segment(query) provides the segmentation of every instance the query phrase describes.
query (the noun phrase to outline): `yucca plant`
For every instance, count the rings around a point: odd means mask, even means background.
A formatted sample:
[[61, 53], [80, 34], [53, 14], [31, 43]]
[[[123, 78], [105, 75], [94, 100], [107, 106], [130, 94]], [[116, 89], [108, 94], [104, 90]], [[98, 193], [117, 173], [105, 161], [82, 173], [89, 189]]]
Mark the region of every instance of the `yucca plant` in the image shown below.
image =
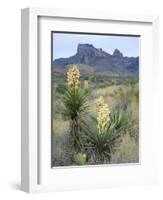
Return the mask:
[[68, 87], [66, 92], [63, 97], [63, 101], [65, 106], [65, 108], [63, 112], [64, 116], [65, 117], [69, 120], [70, 124], [70, 128], [71, 144], [77, 152], [83, 150], [83, 139], [84, 141], [82, 134], [83, 119], [85, 114], [88, 107], [87, 103], [87, 99], [88, 91], [79, 87], [79, 81], [80, 73], [77, 67], [78, 66], [73, 66], [68, 70], [67, 75]]
[[121, 141], [121, 135], [129, 126], [129, 122], [131, 118], [131, 113], [128, 112], [126, 104], [117, 106], [110, 111], [107, 104], [104, 101], [103, 97], [100, 97], [98, 103], [98, 114], [97, 118], [95, 118], [91, 117], [89, 124], [85, 125], [85, 131], [87, 139], [88, 144], [88, 148], [90, 145], [95, 155], [94, 158], [95, 163], [98, 163], [111, 162], [111, 156]]
[[88, 146], [87, 144], [88, 151], [90, 146], [92, 151], [92, 156], [94, 156], [94, 162], [98, 164], [100, 163], [109, 162], [111, 161], [111, 155], [112, 153], [115, 149], [115, 144], [120, 136], [120, 133], [116, 131], [115, 130], [111, 125], [108, 126], [106, 130], [102, 133], [99, 133], [99, 129], [97, 127], [97, 120], [93, 118], [92, 117], [92, 121], [86, 129], [85, 127], [85, 133], [87, 138]]
[[90, 119], [89, 123], [85, 124], [85, 132], [87, 139], [87, 148], [88, 150], [91, 145], [92, 153], [93, 155], [94, 153], [94, 162], [98, 164], [99, 163], [104, 163], [105, 161], [110, 162], [111, 158], [111, 155], [115, 147], [115, 144], [120, 136], [120, 132], [116, 131], [115, 127], [112, 124], [110, 118], [110, 111], [107, 104], [104, 101], [103, 97], [100, 97], [98, 103], [98, 114], [97, 118], [95, 118], [91, 117], [91, 121]]

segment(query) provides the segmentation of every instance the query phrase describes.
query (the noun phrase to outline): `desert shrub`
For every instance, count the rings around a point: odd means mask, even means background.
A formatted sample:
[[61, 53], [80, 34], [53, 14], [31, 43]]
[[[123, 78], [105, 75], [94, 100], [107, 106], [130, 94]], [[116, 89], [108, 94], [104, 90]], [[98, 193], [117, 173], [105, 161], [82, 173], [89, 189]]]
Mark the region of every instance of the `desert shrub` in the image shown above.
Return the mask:
[[74, 152], [72, 148], [71, 149], [70, 140], [70, 136], [68, 132], [66, 132], [64, 133], [58, 137], [57, 136], [53, 137], [52, 159], [52, 164], [56, 166], [67, 166], [72, 164], [73, 162]]
[[63, 94], [66, 90], [66, 85], [64, 84], [58, 84], [57, 89], [56, 87], [56, 92], [61, 93], [59, 94]]
[[123, 103], [124, 104], [129, 104], [131, 102], [131, 98], [129, 89], [127, 88], [122, 88], [120, 87], [117, 92], [116, 95], [117, 101], [117, 105], [119, 102], [119, 104]]
[[93, 83], [97, 82], [96, 81], [96, 76], [90, 76], [89, 80]]
[[139, 104], [139, 89], [137, 85], [135, 85], [134, 89], [133, 87], [132, 95], [134, 98], [137, 104], [138, 102]]
[[115, 93], [110, 93], [109, 96], [113, 98], [115, 95]]
[[86, 162], [86, 154], [84, 153], [76, 153], [78, 154], [74, 155], [74, 160], [77, 165], [84, 165]]
[[139, 119], [136, 113], [133, 113], [133, 112], [130, 107], [131, 105], [127, 104], [129, 103], [125, 101], [120, 103], [119, 103], [115, 105], [112, 109], [112, 111], [110, 115], [111, 122], [115, 128], [116, 129], [122, 132], [121, 133], [121, 134], [125, 134], [127, 133], [137, 141], [139, 140]]
[[135, 163], [139, 162], [139, 146], [137, 141], [128, 134], [126, 134], [121, 136], [121, 142], [119, 146], [113, 154], [111, 158], [111, 163], [119, 164], [120, 163]]
[[53, 118], [53, 135], [55, 135], [55, 137], [65, 134], [67, 134], [67, 131], [68, 133], [70, 128], [69, 126], [69, 122], [67, 121], [63, 121], [63, 118], [62, 120], [61, 115], [57, 115], [59, 114], [55, 115], [55, 118]]
[[60, 99], [56, 99], [53, 103], [53, 113], [58, 114], [62, 112], [64, 108], [64, 104], [62, 100]]
[[98, 97], [98, 92], [96, 90], [92, 90], [90, 93], [90, 95], [89, 95], [91, 99], [94, 99]]
[[132, 118], [132, 114], [127, 108], [127, 104], [125, 100], [124, 102], [122, 102], [118, 104], [113, 108], [111, 113], [110, 114], [110, 120], [112, 125], [116, 130], [120, 130], [121, 128], [121, 131], [127, 129], [130, 125]]

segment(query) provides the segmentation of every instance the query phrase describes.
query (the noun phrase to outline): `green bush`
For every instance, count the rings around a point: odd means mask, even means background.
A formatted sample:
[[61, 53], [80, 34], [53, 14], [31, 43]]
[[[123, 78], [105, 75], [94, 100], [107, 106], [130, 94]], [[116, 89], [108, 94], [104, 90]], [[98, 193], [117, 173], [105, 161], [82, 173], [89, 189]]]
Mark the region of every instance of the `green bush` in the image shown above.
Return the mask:
[[86, 162], [86, 154], [82, 153], [79, 153], [74, 156], [74, 160], [77, 165], [84, 165]]

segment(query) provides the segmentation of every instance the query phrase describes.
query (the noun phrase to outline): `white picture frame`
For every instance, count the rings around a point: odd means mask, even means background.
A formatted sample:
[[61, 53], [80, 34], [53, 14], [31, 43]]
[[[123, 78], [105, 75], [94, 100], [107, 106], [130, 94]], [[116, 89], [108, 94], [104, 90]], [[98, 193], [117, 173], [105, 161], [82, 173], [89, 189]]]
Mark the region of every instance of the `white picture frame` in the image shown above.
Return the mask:
[[[105, 188], [117, 186], [153, 184], [158, 183], [159, 179], [159, 157], [157, 153], [159, 150], [158, 143], [159, 145], [157, 121], [156, 117], [150, 118], [148, 111], [150, 110], [152, 116], [155, 116], [154, 104], [157, 100], [158, 96], [157, 84], [158, 60], [158, 16], [146, 16], [97, 12], [85, 12], [74, 10], [59, 10], [43, 8], [26, 8], [22, 9], [21, 34], [22, 53], [21, 60], [22, 71], [21, 75], [22, 79], [22, 86], [21, 93], [22, 100], [21, 147], [21, 184], [22, 190], [27, 192], [48, 191], [53, 191], [77, 189], [82, 189]], [[80, 32], [87, 23], [91, 23], [95, 25], [93, 26], [86, 25], [87, 33], [92, 30], [97, 32], [97, 25], [100, 27], [102, 32], [109, 32], [109, 29], [105, 28], [101, 24], [115, 23], [114, 33], [137, 34], [144, 34], [144, 42], [142, 46], [141, 66], [144, 66], [141, 72], [141, 86], [143, 89], [141, 104], [142, 113], [141, 122], [142, 126], [141, 135], [141, 154], [142, 160], [136, 165], [130, 165], [90, 167], [75, 168], [67, 167], [55, 170], [51, 168], [50, 159], [50, 124], [48, 120], [43, 120], [42, 115], [48, 116], [50, 111], [50, 69], [42, 67], [49, 63], [50, 53], [49, 49], [50, 47], [49, 39], [45, 42], [44, 37], [55, 27], [61, 31], [65, 30], [74, 31], [76, 27]], [[152, 98], [150, 95], [150, 87], [154, 87]], [[39, 55], [43, 55], [48, 59], [40, 60]], [[47, 51], [40, 50], [44, 46]], [[47, 88], [48, 93], [44, 93], [46, 90], [42, 88]], [[43, 125], [40, 125], [40, 120], [42, 120]], [[152, 127], [147, 127], [149, 123]], [[45, 131], [49, 133], [45, 136]], [[149, 68], [145, 67], [148, 63]], [[150, 98], [148, 103], [145, 101]], [[40, 36], [40, 32], [44, 34]], [[47, 109], [45, 107], [48, 102]], [[131, 26], [136, 24], [136, 27]], [[146, 137], [149, 137], [148, 142]], [[151, 157], [149, 159], [149, 153]]]

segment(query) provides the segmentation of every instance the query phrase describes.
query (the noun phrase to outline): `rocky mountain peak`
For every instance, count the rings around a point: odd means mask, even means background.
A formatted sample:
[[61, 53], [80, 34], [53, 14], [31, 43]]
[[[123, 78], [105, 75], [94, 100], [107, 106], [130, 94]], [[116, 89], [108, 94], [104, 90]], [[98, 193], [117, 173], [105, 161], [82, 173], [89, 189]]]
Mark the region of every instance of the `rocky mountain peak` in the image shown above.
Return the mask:
[[82, 53], [86, 52], [94, 51], [94, 48], [92, 44], [78, 44], [77, 50], [77, 54], [84, 54]]
[[121, 50], [115, 49], [113, 53], [113, 56], [118, 57], [123, 57], [123, 54], [119, 51]]
[[87, 60], [94, 57], [105, 57], [111, 55], [102, 50], [102, 48], [96, 48], [91, 44], [78, 44], [77, 50], [77, 54], [76, 55], [80, 57], [85, 58], [85, 60]]

